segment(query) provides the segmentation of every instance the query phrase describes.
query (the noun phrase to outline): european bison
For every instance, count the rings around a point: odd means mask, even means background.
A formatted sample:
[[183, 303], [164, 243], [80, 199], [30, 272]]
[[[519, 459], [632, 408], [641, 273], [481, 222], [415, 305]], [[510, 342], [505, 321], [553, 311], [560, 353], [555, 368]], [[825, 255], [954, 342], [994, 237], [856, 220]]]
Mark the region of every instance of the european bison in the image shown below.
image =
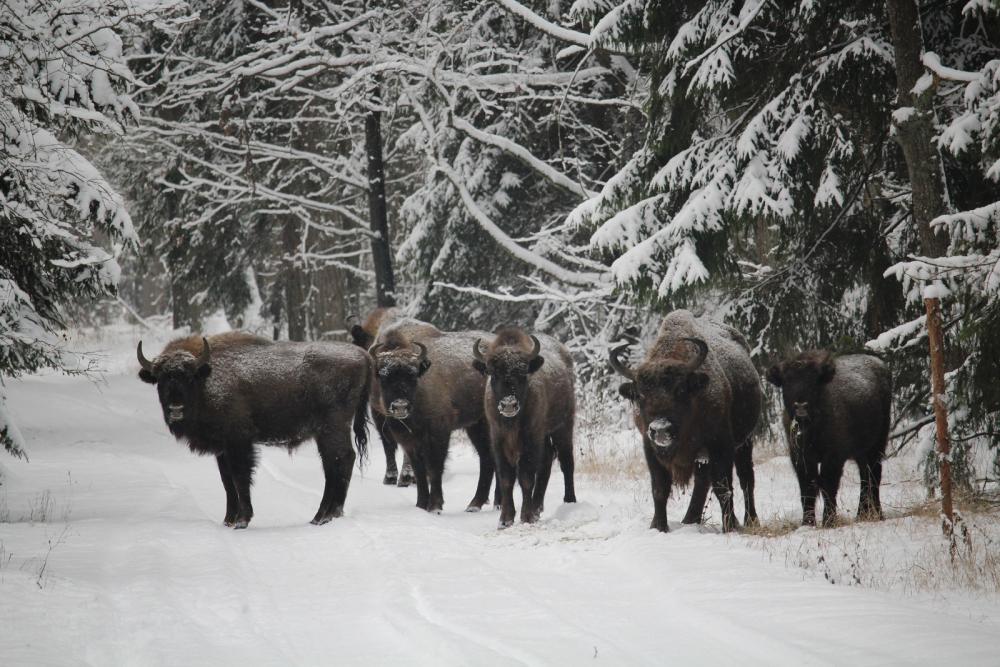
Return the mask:
[[515, 476], [522, 491], [521, 522], [535, 522], [544, 508], [544, 500], [554, 457], [558, 458], [564, 478], [564, 503], [576, 502], [574, 486], [573, 432], [575, 416], [574, 378], [572, 359], [563, 344], [548, 336], [534, 336], [517, 327], [500, 327], [493, 341], [484, 352], [478, 339], [472, 347], [475, 368], [490, 378], [484, 393], [485, 408], [501, 491], [501, 513], [498, 527], [503, 528], [513, 525], [515, 514], [513, 490]]
[[630, 344], [613, 349], [610, 356], [611, 366], [629, 380], [620, 386], [620, 394], [634, 404], [634, 421], [643, 438], [645, 456], [650, 473], [654, 506], [654, 516], [650, 527], [665, 532], [669, 530], [665, 506], [673, 483], [687, 484], [695, 475], [695, 485], [684, 523], [697, 523], [701, 521], [709, 484], [713, 487], [721, 508], [723, 531], [729, 531], [739, 526], [733, 507], [732, 471], [735, 463], [745, 501], [745, 524], [758, 523], [754, 501], [754, 476], [752, 463], [753, 437], [761, 412], [762, 398], [759, 376], [751, 360], [744, 338], [732, 328], [705, 318], [696, 318], [687, 310], [676, 310], [667, 315], [661, 323], [658, 336], [643, 362], [633, 370], [618, 357]]
[[892, 383], [889, 369], [880, 359], [864, 353], [835, 357], [827, 350], [812, 350], [774, 365], [767, 371], [767, 379], [781, 389], [785, 408], [784, 422], [790, 446], [790, 455], [800, 486], [804, 525], [814, 525], [817, 489], [823, 496], [823, 526], [832, 525], [836, 517], [836, 499], [844, 464], [850, 458], [858, 464], [861, 480], [858, 519], [883, 517], [880, 501], [882, 462], [889, 436]]
[[452, 431], [463, 428], [479, 454], [480, 472], [477, 490], [465, 511], [479, 511], [487, 501], [494, 474], [494, 468], [482, 403], [484, 380], [468, 363], [468, 349], [482, 333], [442, 332], [432, 325], [414, 320], [400, 320], [380, 332], [371, 352], [375, 361], [376, 381], [371, 396], [372, 410], [393, 440], [402, 446], [413, 466], [417, 485], [417, 507], [439, 513], [443, 507], [442, 480]]
[[257, 456], [256, 443], [294, 449], [311, 436], [317, 443], [326, 479], [324, 495], [312, 523], [319, 525], [341, 516], [356, 457], [350, 440], [351, 421], [359, 454], [364, 458], [367, 444], [366, 413], [373, 368], [368, 354], [347, 343], [306, 343], [276, 342], [244, 333], [228, 333], [204, 338], [193, 336], [171, 341], [152, 362], [144, 358], [141, 340], [137, 348], [141, 380], [156, 385], [166, 424], [177, 440], [185, 440], [194, 453], [215, 455], [227, 499], [224, 525], [245, 529], [253, 516], [250, 492]]
[[[405, 453], [402, 468], [397, 468], [396, 457], [397, 443], [393, 440], [390, 430], [385, 426], [384, 417], [380, 414], [374, 411], [373, 418], [382, 443], [386, 461], [386, 470], [383, 480], [384, 484], [406, 487], [413, 483], [414, 479], [413, 469], [409, 459]], [[396, 308], [379, 307], [371, 311], [362, 323], [353, 325], [350, 332], [354, 343], [367, 351], [375, 341], [381, 328], [390, 325], [402, 316], [401, 312]]]

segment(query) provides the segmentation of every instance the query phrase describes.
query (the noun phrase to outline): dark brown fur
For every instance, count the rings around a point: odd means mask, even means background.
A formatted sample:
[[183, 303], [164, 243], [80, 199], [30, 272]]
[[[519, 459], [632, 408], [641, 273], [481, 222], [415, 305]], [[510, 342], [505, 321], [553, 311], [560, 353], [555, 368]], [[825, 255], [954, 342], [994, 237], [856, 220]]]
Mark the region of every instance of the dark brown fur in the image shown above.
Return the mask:
[[[442, 482], [452, 431], [464, 429], [480, 457], [480, 474], [476, 492], [466, 509], [477, 512], [487, 501], [495, 473], [481, 397], [484, 390], [484, 378], [468, 364], [468, 354], [474, 340], [487, 334], [480, 332], [442, 332], [432, 325], [414, 320], [401, 320], [387, 328], [383, 327], [372, 349], [375, 359], [376, 379], [371, 396], [371, 406], [377, 422], [383, 424], [387, 436], [402, 446], [413, 466], [417, 488], [417, 507], [433, 512], [440, 512], [444, 505]], [[419, 344], [425, 347], [428, 356], [422, 359]], [[404, 413], [395, 411], [394, 404]]]
[[[695, 317], [688, 311], [678, 310], [666, 316], [661, 325], [659, 335], [642, 363], [633, 369], [617, 368], [633, 377], [620, 387], [620, 393], [634, 403], [634, 421], [643, 438], [644, 450], [652, 481], [654, 512], [651, 528], [667, 531], [666, 503], [673, 483], [687, 484], [694, 475], [696, 484], [683, 523], [700, 523], [710, 484], [720, 502], [725, 532], [739, 526], [733, 507], [732, 471], [735, 464], [745, 498], [745, 523], [756, 523], [752, 458], [752, 436], [759, 419], [762, 401], [759, 379], [742, 336], [728, 326]], [[698, 364], [700, 353], [697, 341], [704, 343], [706, 357]], [[612, 363], [618, 367], [619, 361], [613, 352]]]
[[816, 525], [815, 506], [818, 493], [823, 497], [823, 525], [830, 526], [836, 521], [837, 496], [843, 468], [847, 460], [853, 460], [858, 464], [861, 480], [858, 519], [879, 519], [883, 516], [880, 501], [882, 462], [889, 436], [892, 386], [890, 372], [883, 362], [871, 355], [847, 355], [836, 358], [827, 350], [811, 350], [774, 365], [768, 370], [767, 379], [781, 390], [785, 408], [784, 421], [790, 447], [790, 455], [800, 486], [804, 525]]
[[[172, 433], [197, 453], [215, 455], [227, 498], [225, 524], [244, 529], [254, 514], [249, 494], [257, 458], [255, 444], [276, 445], [292, 449], [308, 438], [316, 438], [326, 475], [325, 493], [312, 523], [321, 524], [341, 514], [356, 457], [350, 441], [351, 422], [360, 455], [366, 455], [366, 405], [372, 377], [371, 359], [365, 352], [345, 343], [279, 343], [236, 331], [203, 339], [196, 336], [174, 340], [151, 362], [145, 362], [139, 376], [144, 381], [156, 385], [166, 423]], [[210, 351], [207, 364], [200, 360], [206, 339]]]
[[[573, 432], [575, 417], [574, 377], [572, 360], [563, 344], [548, 336], [537, 336], [540, 346], [537, 356], [532, 354], [535, 344], [527, 332], [517, 327], [504, 327], [497, 330], [494, 340], [474, 362], [475, 368], [489, 377], [484, 395], [485, 409], [501, 491], [501, 514], [498, 527], [503, 528], [512, 524], [515, 516], [513, 497], [514, 480], [518, 480], [522, 493], [521, 521], [529, 523], [536, 521], [544, 508], [544, 499], [554, 458], [558, 457], [564, 478], [564, 502], [576, 502], [574, 485]], [[509, 413], [515, 404], [518, 412], [510, 417], [502, 413], [501, 406]]]

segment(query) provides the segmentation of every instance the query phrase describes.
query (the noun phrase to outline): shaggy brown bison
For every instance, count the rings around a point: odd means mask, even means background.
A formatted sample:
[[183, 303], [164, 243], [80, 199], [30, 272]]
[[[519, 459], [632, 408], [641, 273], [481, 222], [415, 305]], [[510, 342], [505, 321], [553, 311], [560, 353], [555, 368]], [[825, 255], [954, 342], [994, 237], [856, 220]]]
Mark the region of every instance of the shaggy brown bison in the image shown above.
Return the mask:
[[620, 359], [628, 344], [613, 349], [610, 356], [611, 366], [630, 381], [621, 384], [620, 394], [634, 404], [634, 421], [643, 438], [645, 456], [651, 477], [654, 512], [651, 528], [667, 532], [666, 504], [673, 483], [687, 484], [695, 475], [695, 486], [684, 523], [697, 523], [701, 521], [709, 484], [713, 487], [722, 511], [723, 530], [728, 531], [738, 527], [733, 505], [732, 471], [735, 463], [745, 501], [745, 524], [757, 523], [754, 501], [754, 476], [752, 464], [753, 435], [761, 413], [762, 397], [759, 376], [750, 359], [748, 348], [742, 336], [732, 328], [705, 318], [695, 318], [689, 311], [677, 310], [667, 315], [661, 323], [658, 336], [643, 362], [633, 369]]
[[224, 525], [245, 529], [253, 516], [250, 491], [257, 459], [256, 443], [293, 449], [309, 438], [316, 439], [326, 479], [325, 491], [312, 523], [319, 525], [341, 516], [356, 457], [350, 440], [351, 421], [359, 454], [364, 458], [367, 444], [366, 413], [372, 374], [371, 358], [364, 351], [345, 343], [304, 343], [276, 342], [243, 333], [229, 333], [203, 338], [195, 336], [173, 340], [152, 362], [144, 358], [141, 341], [137, 348], [141, 380], [156, 385], [166, 424], [176, 439], [186, 440], [192, 452], [215, 455], [227, 499]]
[[862, 481], [857, 518], [882, 518], [880, 491], [883, 458], [889, 436], [892, 383], [889, 369], [880, 359], [864, 353], [835, 357], [827, 350], [812, 350], [774, 365], [767, 371], [767, 379], [781, 389], [785, 408], [784, 422], [790, 446], [790, 455], [800, 486], [804, 525], [814, 525], [817, 489], [823, 496], [823, 525], [828, 526], [835, 522], [837, 495], [845, 461], [851, 459], [857, 463]]
[[493, 341], [484, 352], [478, 339], [472, 347], [475, 368], [490, 378], [484, 393], [485, 409], [490, 431], [491, 444], [499, 478], [501, 501], [500, 529], [512, 525], [515, 517], [513, 490], [515, 477], [522, 491], [521, 521], [528, 523], [536, 521], [544, 508], [544, 500], [554, 457], [558, 458], [564, 478], [564, 503], [576, 502], [574, 486], [573, 432], [575, 416], [574, 378], [572, 361], [565, 346], [549, 336], [534, 336], [517, 327], [502, 327], [497, 330]]
[[442, 479], [449, 450], [451, 432], [463, 428], [479, 454], [480, 474], [476, 492], [465, 511], [479, 511], [487, 501], [494, 474], [494, 468], [482, 403], [484, 380], [468, 363], [468, 349], [483, 332], [442, 332], [432, 325], [407, 318], [381, 330], [371, 350], [375, 362], [376, 380], [371, 396], [372, 413], [377, 415], [390, 437], [402, 446], [413, 466], [417, 485], [417, 507], [439, 513], [443, 507]]
[[[404, 452], [404, 459], [401, 469], [397, 468], [396, 457], [397, 444], [393, 438], [390, 430], [385, 426], [384, 416], [377, 412], [373, 412], [373, 419], [382, 442], [386, 463], [386, 468], [383, 483], [387, 485], [396, 485], [400, 487], [406, 487], [413, 483], [414, 479], [413, 469], [409, 459]], [[387, 327], [402, 316], [398, 308], [388, 308], [380, 307], [371, 311], [362, 323], [353, 325], [350, 331], [354, 343], [367, 351], [375, 341], [382, 327]]]

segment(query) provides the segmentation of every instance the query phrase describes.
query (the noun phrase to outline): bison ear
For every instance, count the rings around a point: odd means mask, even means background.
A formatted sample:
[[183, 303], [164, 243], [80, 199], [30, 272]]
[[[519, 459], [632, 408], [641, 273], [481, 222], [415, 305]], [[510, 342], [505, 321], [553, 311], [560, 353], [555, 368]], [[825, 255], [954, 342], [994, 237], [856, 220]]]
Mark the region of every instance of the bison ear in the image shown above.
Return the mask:
[[472, 363], [473, 367], [483, 375], [488, 375], [487, 367], [481, 360], [475, 359]]
[[422, 359], [418, 367], [418, 377], [423, 375], [427, 371], [431, 365], [431, 361], [427, 359]]
[[355, 344], [366, 349], [368, 348], [371, 341], [368, 335], [360, 325], [356, 324], [351, 327], [350, 333]]
[[698, 372], [693, 372], [688, 375], [687, 382], [688, 391], [693, 394], [698, 392], [705, 388], [709, 383], [709, 377], [706, 373]]
[[528, 372], [533, 373], [539, 370], [542, 366], [544, 362], [544, 358], [540, 356], [532, 358], [528, 363]]
[[196, 372], [197, 377], [203, 379], [207, 377], [211, 374], [211, 367], [208, 363], [204, 365], [200, 366]]
[[766, 379], [772, 384], [778, 387], [782, 387], [782, 381], [783, 363], [776, 363], [769, 368], [766, 374]]
[[622, 383], [619, 387], [619, 394], [624, 398], [630, 401], [636, 401], [638, 398], [638, 391], [635, 383], [630, 381]]
[[819, 375], [818, 380], [821, 385], [831, 381], [835, 374], [835, 366], [832, 360], [828, 359], [821, 364], [819, 370]]
[[151, 384], [156, 384], [157, 380], [155, 376], [151, 372], [144, 369], [140, 369], [138, 376], [141, 381]]

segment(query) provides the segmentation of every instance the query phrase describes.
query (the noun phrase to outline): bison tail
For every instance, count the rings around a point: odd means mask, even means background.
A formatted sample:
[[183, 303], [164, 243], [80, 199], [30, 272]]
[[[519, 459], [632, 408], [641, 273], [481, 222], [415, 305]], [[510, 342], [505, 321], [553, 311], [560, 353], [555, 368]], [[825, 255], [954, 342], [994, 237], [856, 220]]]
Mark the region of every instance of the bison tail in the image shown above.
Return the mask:
[[355, 414], [353, 424], [353, 429], [355, 436], [355, 442], [358, 454], [358, 459], [359, 467], [363, 467], [368, 457], [368, 413], [369, 395], [371, 387], [372, 377], [370, 371], [366, 376], [365, 382]]

